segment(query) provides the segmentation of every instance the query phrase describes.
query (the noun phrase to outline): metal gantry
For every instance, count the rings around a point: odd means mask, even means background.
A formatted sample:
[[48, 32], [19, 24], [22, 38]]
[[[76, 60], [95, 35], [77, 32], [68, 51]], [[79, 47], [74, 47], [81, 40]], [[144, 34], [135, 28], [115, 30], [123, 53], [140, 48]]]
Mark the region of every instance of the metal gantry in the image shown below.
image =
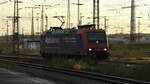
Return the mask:
[[49, 19], [47, 14], [45, 14], [45, 22], [46, 20], [45, 28], [46, 32], [48, 29], [48, 19]]
[[34, 29], [35, 31], [34, 26], [34, 9], [40, 8], [38, 7], [26, 7], [24, 8], [28, 8], [32, 9], [32, 13], [31, 22], [31, 36], [34, 41], [35, 32]]
[[79, 21], [80, 19], [80, 0], [78, 0], [78, 5], [77, 3], [78, 7], [78, 17], [77, 22], [78, 20], [78, 25], [80, 25]]
[[19, 54], [19, 17], [20, 19], [19, 14], [19, 3], [22, 3], [20, 1], [16, 0], [14, 0], [14, 12], [13, 25], [13, 46], [12, 50], [13, 48], [13, 53], [17, 54], [18, 52]]
[[45, 32], [44, 31], [44, 8], [47, 7], [53, 7], [50, 5], [40, 4], [42, 5], [36, 5], [34, 6], [38, 6], [42, 8], [41, 13], [41, 33]]
[[9, 24], [8, 20], [6, 21], [7, 27], [7, 31], [6, 29], [7, 33], [6, 35], [8, 36], [6, 36], [7, 38], [7, 42], [9, 42]]
[[78, 25], [81, 25], [82, 21], [81, 22], [82, 18], [80, 11], [80, 6], [84, 4], [82, 4], [81, 5], [80, 0], [78, 0], [78, 4], [77, 2], [78, 8], [78, 16], [77, 17]]
[[93, 0], [93, 24], [95, 24], [98, 30], [100, 28], [99, 21], [100, 18], [98, 17], [100, 16], [99, 11], [99, 0]]
[[140, 31], [141, 21], [139, 20], [143, 17], [136, 17], [138, 20], [138, 31], [137, 32], [138, 36], [137, 37], [139, 43], [140, 40]]
[[135, 39], [136, 35], [135, 37], [136, 30], [135, 23], [135, 0], [131, 0], [131, 13], [130, 26], [130, 42], [133, 43], [135, 42], [136, 38]]
[[110, 20], [106, 18], [108, 17], [107, 16], [104, 16], [104, 28], [107, 33], [107, 22]]
[[[6, 30], [5, 30], [6, 34], [5, 32], [6, 40], [7, 44], [9, 41], [9, 25], [10, 27], [9, 22], [9, 20], [6, 16], [6, 19], [2, 19], [6, 22]], [[1, 28], [1, 29], [5, 29], [5, 28]]]
[[73, 5], [77, 5], [78, 6], [77, 9], [77, 25], [81, 25], [81, 19], [82, 17], [80, 11], [80, 6], [84, 4], [80, 3], [80, 0], [78, 0], [78, 2], [77, 3], [73, 3]]
[[67, 11], [67, 28], [70, 28], [70, 0], [68, 0]]
[[[19, 51], [19, 7], [18, 9], [20, 1], [18, 0], [14, 0], [14, 11], [13, 26], [13, 51], [15, 52]], [[123, 9], [127, 8], [131, 8], [131, 12], [130, 27], [130, 41], [131, 43], [136, 41], [136, 37], [135, 35], [136, 31], [136, 27], [135, 22], [136, 22], [135, 17], [135, 7], [138, 6], [148, 6], [147, 4], [141, 5], [135, 5], [135, 0], [131, 0], [131, 6], [124, 7], [120, 7]], [[99, 8], [100, 0], [93, 0], [93, 24], [95, 24], [97, 29], [101, 28], [100, 27], [100, 23], [99, 25], [100, 21], [100, 14], [99, 10], [100, 10]], [[42, 10], [41, 13], [42, 11], [41, 16], [41, 32], [44, 32], [44, 29], [47, 30], [48, 18], [46, 14], [44, 16], [44, 7], [47, 6], [52, 6], [50, 5], [46, 5], [42, 4], [40, 5], [36, 5], [40, 7], [41, 7]], [[70, 4], [71, 0], [66, 0], [68, 1], [67, 6], [67, 28], [70, 28], [70, 18], [71, 20], [70, 14], [71, 16], [70, 12], [71, 14], [70, 9]], [[80, 11], [80, 5], [83, 5], [79, 2], [82, 0], [77, 0], [78, 10], [77, 9], [78, 14], [77, 12], [78, 16], [77, 14], [78, 25], [80, 25], [81, 21], [80, 20], [81, 16]], [[31, 35], [34, 36], [34, 25], [33, 14], [32, 15], [32, 22]], [[46, 24], [44, 27], [44, 22], [46, 22]], [[106, 27], [107, 26], [103, 27], [106, 28]], [[31, 11], [33, 12], [33, 10]], [[105, 22], [104, 24], [106, 24]]]
[[37, 33], [39, 36], [40, 32], [40, 19], [39, 14], [41, 13], [37, 13], [37, 19], [36, 17], [37, 24], [36, 22], [37, 26]]

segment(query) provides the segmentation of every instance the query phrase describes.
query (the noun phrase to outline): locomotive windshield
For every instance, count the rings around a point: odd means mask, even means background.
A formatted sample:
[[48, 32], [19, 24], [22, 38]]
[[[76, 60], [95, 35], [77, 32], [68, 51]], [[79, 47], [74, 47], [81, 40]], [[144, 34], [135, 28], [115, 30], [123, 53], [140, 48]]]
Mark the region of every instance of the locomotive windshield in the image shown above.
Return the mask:
[[105, 32], [90, 32], [89, 31], [88, 36], [89, 43], [97, 43], [95, 44], [106, 43], [107, 42], [106, 37], [106, 36]]

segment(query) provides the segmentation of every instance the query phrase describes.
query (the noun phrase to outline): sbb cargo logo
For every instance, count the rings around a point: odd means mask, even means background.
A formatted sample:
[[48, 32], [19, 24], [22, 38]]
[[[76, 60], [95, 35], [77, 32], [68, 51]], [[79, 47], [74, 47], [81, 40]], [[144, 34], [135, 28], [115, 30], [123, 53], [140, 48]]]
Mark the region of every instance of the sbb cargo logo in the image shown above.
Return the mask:
[[59, 43], [61, 41], [57, 38], [46, 37], [45, 39], [45, 43], [49, 44], [54, 43]]
[[67, 43], [76, 43], [77, 41], [78, 40], [74, 37], [69, 37], [71, 38], [67, 37], [65, 39], [64, 37], [64, 42]]

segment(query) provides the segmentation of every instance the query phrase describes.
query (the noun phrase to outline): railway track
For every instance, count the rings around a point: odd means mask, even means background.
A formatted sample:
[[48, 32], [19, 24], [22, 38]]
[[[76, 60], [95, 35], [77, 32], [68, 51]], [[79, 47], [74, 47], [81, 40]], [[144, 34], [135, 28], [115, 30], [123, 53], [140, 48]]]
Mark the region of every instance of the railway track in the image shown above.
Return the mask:
[[5, 59], [17, 61], [25, 61], [30, 62], [33, 63], [31, 62], [36, 63], [44, 63], [44, 59], [43, 58], [39, 56], [25, 55], [0, 55], [1, 60], [2, 59]]
[[0, 56], [0, 61], [14, 63], [19, 65], [25, 67], [31, 68], [38, 69], [46, 71], [53, 72], [61, 73], [69, 75], [74, 76], [85, 78], [92, 80], [100, 81], [113, 84], [150, 84], [150, 82], [136, 80], [128, 78], [124, 78], [115, 76], [111, 76], [98, 73], [92, 72], [83, 71], [79, 70], [70, 69], [66, 68], [54, 67], [49, 67], [45, 65], [34, 63], [20, 62], [16, 60], [12, 60], [12, 58], [8, 59], [10, 57], [5, 57], [5, 58]]
[[[43, 57], [42, 57], [38, 55], [20, 55], [22, 54], [18, 55], [11, 55], [3, 54], [5, 55], [0, 55], [0, 58], [13, 59], [21, 59], [19, 58], [24, 59], [22, 58], [27, 59], [38, 61], [43, 61], [44, 60]], [[126, 64], [133, 65], [144, 65], [140, 63], [130, 62], [124, 62], [118, 61], [116, 62], [108, 60], [104, 60], [106, 61], [102, 61], [97, 64], [111, 64], [109, 63], [116, 64], [125, 64], [128, 65]], [[95, 64], [94, 63], [94, 65], [95, 65]]]

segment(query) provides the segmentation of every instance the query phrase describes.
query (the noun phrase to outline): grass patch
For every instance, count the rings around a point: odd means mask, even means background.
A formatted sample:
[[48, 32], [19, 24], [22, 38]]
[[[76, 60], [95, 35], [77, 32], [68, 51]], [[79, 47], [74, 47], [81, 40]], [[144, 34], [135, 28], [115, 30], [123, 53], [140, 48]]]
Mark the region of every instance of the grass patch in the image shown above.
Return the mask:
[[150, 74], [149, 76], [150, 72], [150, 68], [149, 66], [150, 64], [138, 66], [131, 65], [121, 64], [100, 64], [102, 65], [98, 65], [92, 68], [89, 69], [92, 71], [94, 71], [102, 73], [109, 75], [119, 76], [120, 77], [124, 77], [131, 78], [139, 80], [150, 81]]
[[40, 55], [39, 51], [40, 52], [41, 51], [35, 50], [24, 49], [20, 49], [19, 54], [28, 55]]
[[81, 69], [88, 69], [86, 68], [90, 67], [88, 63], [88, 62], [81, 60], [68, 59], [64, 58], [52, 58], [48, 60], [47, 64], [50, 66], [63, 67], [68, 67], [66, 68], [70, 67], [68, 68]]
[[146, 62], [142, 64], [144, 65], [138, 65], [122, 64], [116, 62], [119, 62], [119, 60], [114, 61], [114, 64], [113, 62], [111, 63], [104, 63], [100, 62], [103, 64], [91, 64], [84, 60], [80, 60], [66, 59], [65, 58], [63, 59], [53, 58], [49, 60], [48, 63], [49, 66], [63, 67], [77, 69], [90, 71], [102, 73], [108, 75], [110, 75], [122, 77], [130, 78], [139, 80], [150, 81], [150, 66], [149, 68], [150, 62]]
[[110, 44], [111, 49], [110, 47], [111, 56], [113, 57], [124, 58], [136, 58], [145, 57], [145, 55], [146, 57], [145, 52], [149, 50], [150, 49], [149, 45], [150, 47], [150, 44]]
[[8, 54], [12, 53], [12, 44], [10, 43], [0, 43], [0, 54]]
[[[13, 47], [11, 42], [7, 43], [0, 43], [0, 54], [13, 54], [12, 50], [14, 49], [12, 49]], [[38, 50], [34, 50], [24, 49], [20, 49], [19, 54], [30, 55], [39, 55], [40, 53], [40, 51]]]

